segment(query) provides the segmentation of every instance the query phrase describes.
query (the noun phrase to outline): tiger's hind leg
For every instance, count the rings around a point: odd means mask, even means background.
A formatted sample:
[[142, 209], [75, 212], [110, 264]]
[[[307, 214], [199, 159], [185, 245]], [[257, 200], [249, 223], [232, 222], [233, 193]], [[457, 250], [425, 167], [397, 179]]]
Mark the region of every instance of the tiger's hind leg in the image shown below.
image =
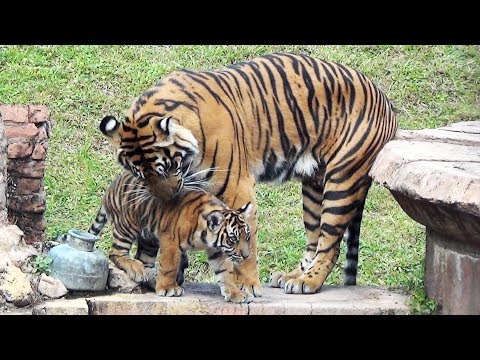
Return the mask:
[[310, 264], [314, 257], [317, 247], [320, 234], [320, 217], [322, 209], [324, 173], [324, 171], [320, 171], [313, 179], [304, 180], [302, 183], [303, 205], [303, 219], [307, 237], [307, 243], [304, 255], [299, 266], [292, 271], [286, 274], [279, 272], [272, 273], [270, 286], [276, 287], [285, 288], [285, 284], [290, 280], [300, 277]]
[[139, 260], [143, 263], [145, 267], [154, 267], [156, 258], [159, 248], [159, 242], [157, 238], [152, 234], [141, 234], [138, 238], [138, 245], [136, 254], [134, 258]]
[[[320, 234], [316, 251], [313, 260], [300, 277], [288, 280], [284, 288], [286, 293], [314, 293], [319, 290], [332, 270], [338, 259], [341, 241], [345, 230], [357, 213], [358, 209], [363, 206], [370, 183], [367, 175], [368, 169], [357, 167], [353, 164], [352, 168], [341, 169], [344, 171], [339, 171], [333, 167], [327, 168], [327, 178], [325, 185], [322, 211], [320, 227]], [[329, 172], [332, 174], [336, 174], [335, 178], [328, 176]]]
[[[346, 242], [347, 247], [346, 258], [346, 264], [344, 268], [344, 285], [356, 285], [357, 272], [358, 268], [358, 263], [359, 241], [361, 224], [365, 202], [363, 202], [358, 208], [356, 213], [349, 225], [347, 229]], [[366, 194], [368, 194], [368, 191], [371, 185], [372, 180], [370, 178], [366, 186]]]
[[[125, 271], [131, 279], [137, 282], [147, 281], [147, 275], [143, 263], [139, 260], [131, 258], [129, 254], [133, 241], [141, 235], [131, 227], [129, 230], [118, 227], [113, 227], [113, 241], [109, 256], [110, 260], [120, 269]], [[114, 220], [112, 224], [116, 223]]]

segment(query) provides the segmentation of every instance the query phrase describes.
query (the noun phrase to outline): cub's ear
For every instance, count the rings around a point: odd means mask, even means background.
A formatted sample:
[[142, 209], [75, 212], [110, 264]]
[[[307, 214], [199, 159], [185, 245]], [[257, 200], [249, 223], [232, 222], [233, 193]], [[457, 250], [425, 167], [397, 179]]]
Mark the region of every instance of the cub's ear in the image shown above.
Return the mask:
[[252, 210], [253, 206], [252, 206], [251, 202], [248, 202], [247, 204], [241, 207], [236, 211], [241, 212], [239, 213], [243, 214], [243, 215], [246, 220], [250, 219], [250, 218], [253, 214], [252, 215]]
[[100, 131], [106, 136], [109, 141], [115, 145], [118, 145], [120, 142], [120, 137], [118, 133], [119, 128], [120, 124], [114, 116], [107, 116], [102, 119], [100, 124], [99, 127]]
[[208, 214], [207, 219], [207, 226], [210, 231], [214, 232], [218, 230], [224, 220], [224, 217], [220, 211], [213, 211]]

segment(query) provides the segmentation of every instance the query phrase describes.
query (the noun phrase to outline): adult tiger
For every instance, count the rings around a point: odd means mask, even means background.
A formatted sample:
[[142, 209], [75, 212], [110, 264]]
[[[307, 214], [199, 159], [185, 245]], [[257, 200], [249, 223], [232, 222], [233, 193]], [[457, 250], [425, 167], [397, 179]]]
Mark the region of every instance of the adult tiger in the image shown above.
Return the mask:
[[303, 216], [307, 237], [306, 250], [298, 268], [287, 274], [275, 273], [272, 277], [272, 285], [281, 287], [288, 293], [312, 293], [319, 290], [338, 259], [341, 240], [347, 228], [347, 264], [345, 270], [345, 284], [356, 284], [359, 233], [365, 199], [371, 183], [368, 173], [376, 156], [386, 142], [394, 137], [398, 125], [392, 105], [384, 94], [364, 75], [343, 65], [317, 59], [302, 54], [278, 53], [257, 57], [247, 62], [241, 62], [216, 71], [202, 71], [182, 70], [173, 72], [145, 92], [134, 101], [122, 123], [111, 117], [105, 117], [99, 127], [118, 150], [117, 159], [122, 166], [139, 176], [149, 178], [153, 187], [172, 166], [190, 166], [193, 171], [210, 168], [229, 171], [206, 171], [203, 178], [210, 186], [210, 190], [229, 206], [235, 208], [250, 201], [254, 205], [255, 215], [249, 223], [251, 230], [251, 256], [236, 268], [238, 285], [247, 286], [255, 296], [260, 295], [256, 253], [257, 222], [254, 186], [256, 181], [282, 182], [292, 178], [302, 180]]

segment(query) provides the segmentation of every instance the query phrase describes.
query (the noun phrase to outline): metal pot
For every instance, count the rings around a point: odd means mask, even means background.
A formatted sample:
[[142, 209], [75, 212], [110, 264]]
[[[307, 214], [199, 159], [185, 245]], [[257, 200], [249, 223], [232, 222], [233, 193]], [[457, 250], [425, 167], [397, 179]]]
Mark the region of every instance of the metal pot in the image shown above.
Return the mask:
[[48, 252], [47, 256], [52, 258], [51, 269], [51, 276], [61, 281], [68, 290], [97, 291], [105, 290], [108, 276], [108, 259], [102, 252], [94, 248], [94, 244], [98, 239], [98, 237], [87, 232], [74, 229], [68, 231], [68, 239], [66, 244], [61, 244], [54, 247]]

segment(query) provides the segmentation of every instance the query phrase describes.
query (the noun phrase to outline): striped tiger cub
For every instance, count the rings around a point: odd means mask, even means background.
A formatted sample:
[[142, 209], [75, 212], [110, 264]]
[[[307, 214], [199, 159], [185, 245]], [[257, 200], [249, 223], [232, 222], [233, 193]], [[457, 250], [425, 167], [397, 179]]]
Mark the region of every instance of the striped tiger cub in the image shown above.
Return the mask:
[[[190, 249], [194, 250], [205, 249], [208, 255], [208, 261], [215, 274], [225, 300], [238, 303], [251, 301], [253, 295], [236, 287], [234, 280], [233, 265], [240, 263], [251, 254], [249, 250], [250, 230], [245, 220], [249, 215], [252, 206], [248, 203], [237, 210], [232, 210], [214, 196], [200, 189], [193, 189], [192, 182], [184, 181], [179, 170], [163, 180], [160, 184], [167, 189], [162, 194], [169, 194], [168, 189], [175, 189], [170, 195], [171, 199], [163, 199], [152, 196], [147, 192], [144, 180], [125, 171], [113, 181], [104, 195], [101, 207], [89, 232], [98, 235], [108, 221], [112, 222], [113, 241], [109, 257], [117, 267], [126, 271], [128, 275], [138, 282], [148, 280], [144, 266], [154, 266], [158, 250], [158, 271], [156, 281], [156, 293], [161, 296], [181, 296], [184, 289], [180, 286], [183, 281], [183, 268], [186, 258], [185, 252]], [[134, 240], [138, 240], [138, 247], [135, 259], [130, 258], [129, 252]]]
[[[369, 79], [360, 72], [338, 63], [321, 60], [304, 54], [276, 53], [261, 56], [214, 71], [184, 69], [170, 73], [135, 99], [121, 122], [108, 115], [100, 122], [100, 129], [117, 150], [117, 160], [126, 169], [141, 176], [150, 176], [147, 185], [151, 192], [178, 160], [194, 172], [214, 167], [225, 171], [205, 172], [201, 180], [210, 185], [209, 190], [232, 208], [251, 201], [256, 215], [254, 185], [258, 182], [278, 183], [294, 179], [302, 182], [303, 218], [307, 240], [304, 254], [297, 268], [288, 273], [273, 273], [271, 281], [272, 286], [283, 288], [286, 293], [313, 293], [319, 290], [337, 262], [341, 241], [346, 230], [347, 260], [345, 271], [345, 284], [356, 285], [357, 265], [360, 228], [365, 201], [371, 182], [368, 173], [382, 147], [396, 135], [397, 122], [392, 105], [386, 95]], [[249, 222], [252, 234], [250, 258], [235, 267], [237, 285], [247, 287], [258, 297], [261, 293], [256, 254], [257, 220], [255, 215]]]

